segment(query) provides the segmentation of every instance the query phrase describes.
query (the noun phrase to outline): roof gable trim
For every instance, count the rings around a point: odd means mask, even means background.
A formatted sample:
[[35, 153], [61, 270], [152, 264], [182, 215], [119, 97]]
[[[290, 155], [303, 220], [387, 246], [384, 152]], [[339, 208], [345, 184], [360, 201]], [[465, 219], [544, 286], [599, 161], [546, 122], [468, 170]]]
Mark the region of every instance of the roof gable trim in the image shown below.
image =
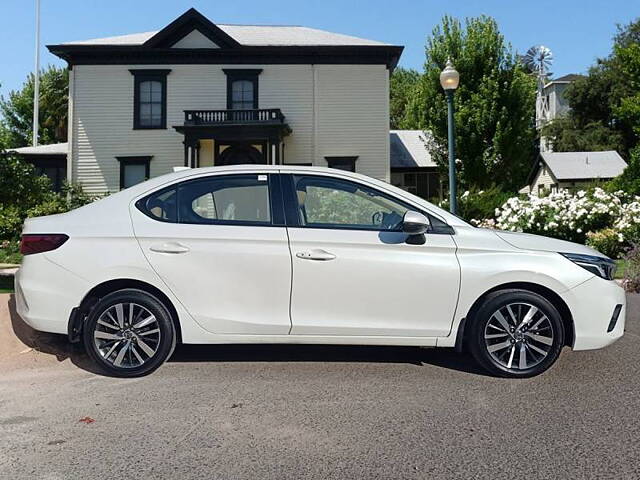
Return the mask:
[[235, 48], [241, 46], [238, 42], [195, 9], [191, 8], [186, 12], [147, 40], [143, 45], [150, 48], [169, 48], [196, 30], [220, 48]]

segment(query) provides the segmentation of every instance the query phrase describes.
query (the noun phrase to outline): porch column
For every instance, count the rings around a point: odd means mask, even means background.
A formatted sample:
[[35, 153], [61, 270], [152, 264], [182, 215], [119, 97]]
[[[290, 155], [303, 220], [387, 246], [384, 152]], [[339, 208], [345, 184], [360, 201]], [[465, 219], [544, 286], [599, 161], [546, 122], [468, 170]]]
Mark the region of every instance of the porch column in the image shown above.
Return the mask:
[[276, 165], [280, 164], [280, 140], [277, 138], [270, 138], [268, 142], [268, 150], [267, 163], [271, 165]]
[[185, 136], [185, 138], [183, 142], [184, 146], [184, 166], [194, 168], [196, 167], [197, 150], [199, 146], [198, 140], [189, 136]]

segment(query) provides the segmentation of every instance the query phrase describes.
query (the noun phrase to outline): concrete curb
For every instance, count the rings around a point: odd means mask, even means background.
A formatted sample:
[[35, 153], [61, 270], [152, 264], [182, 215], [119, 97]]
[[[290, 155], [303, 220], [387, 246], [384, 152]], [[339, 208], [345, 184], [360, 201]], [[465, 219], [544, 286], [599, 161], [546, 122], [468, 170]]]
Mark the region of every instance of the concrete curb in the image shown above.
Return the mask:
[[19, 267], [13, 267], [9, 268], [0, 268], [0, 277], [11, 277], [15, 276], [16, 272], [17, 272]]

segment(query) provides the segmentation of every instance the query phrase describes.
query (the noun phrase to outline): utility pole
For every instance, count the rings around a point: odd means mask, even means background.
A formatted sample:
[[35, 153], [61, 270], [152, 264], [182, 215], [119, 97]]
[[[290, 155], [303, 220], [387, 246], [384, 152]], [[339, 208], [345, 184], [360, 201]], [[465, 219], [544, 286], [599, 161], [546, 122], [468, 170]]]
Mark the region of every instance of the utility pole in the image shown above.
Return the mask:
[[34, 147], [38, 146], [39, 128], [39, 97], [40, 63], [40, 0], [36, 0], [36, 9], [35, 56], [34, 88], [33, 117], [33, 138], [32, 143]]

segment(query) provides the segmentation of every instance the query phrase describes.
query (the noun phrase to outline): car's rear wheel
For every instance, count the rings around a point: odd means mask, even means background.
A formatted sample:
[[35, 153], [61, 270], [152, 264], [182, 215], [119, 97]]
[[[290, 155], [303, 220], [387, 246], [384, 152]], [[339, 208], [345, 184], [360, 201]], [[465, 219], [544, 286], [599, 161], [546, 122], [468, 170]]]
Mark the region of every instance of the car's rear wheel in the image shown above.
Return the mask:
[[90, 357], [108, 373], [116, 376], [131, 377], [145, 375], [155, 370], [169, 357], [175, 348], [176, 338], [175, 329], [170, 315], [163, 303], [149, 293], [135, 289], [123, 289], [105, 296], [95, 305], [88, 317], [83, 329], [83, 337], [85, 348]]
[[505, 290], [490, 294], [485, 300], [471, 320], [470, 330], [468, 339], [470, 351], [479, 364], [493, 374], [508, 377], [529, 377], [537, 375], [548, 369], [557, 359], [564, 344], [564, 330], [561, 317], [557, 310], [547, 299], [535, 293], [522, 290]]

